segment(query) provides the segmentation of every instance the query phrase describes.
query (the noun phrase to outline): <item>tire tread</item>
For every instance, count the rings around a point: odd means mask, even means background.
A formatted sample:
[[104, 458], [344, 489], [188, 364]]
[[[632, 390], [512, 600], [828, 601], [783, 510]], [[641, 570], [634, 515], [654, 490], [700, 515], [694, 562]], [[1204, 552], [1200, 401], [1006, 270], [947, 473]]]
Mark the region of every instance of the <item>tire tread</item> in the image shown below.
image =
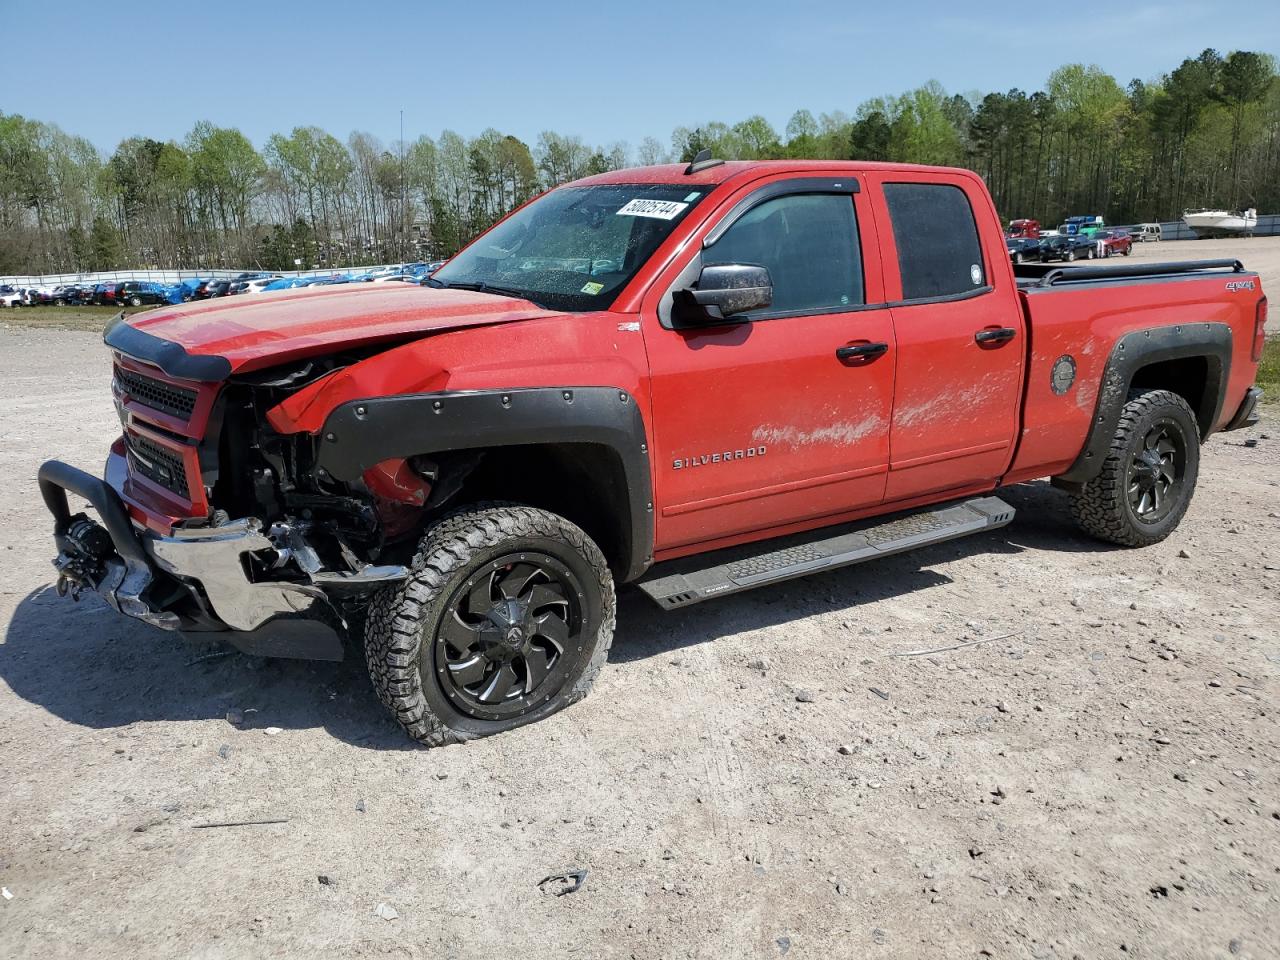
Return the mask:
[[411, 564], [411, 576], [400, 584], [385, 589], [373, 597], [368, 609], [365, 637], [366, 660], [376, 694], [412, 739], [427, 746], [441, 746], [470, 739], [475, 735], [452, 727], [434, 713], [422, 693], [418, 665], [424, 612], [448, 587], [451, 579], [467, 566], [476, 552], [521, 537], [540, 537], [561, 540], [578, 552], [596, 575], [603, 601], [598, 639], [588, 664], [563, 698], [564, 707], [585, 697], [605, 664], [613, 636], [616, 612], [612, 575], [600, 549], [579, 527], [562, 517], [540, 509], [503, 501], [468, 505], [442, 517], [426, 531]]
[[[1130, 391], [1101, 469], [1097, 475], [1085, 483], [1082, 490], [1070, 498], [1071, 517], [1083, 531], [1101, 540], [1124, 546], [1136, 547], [1147, 546], [1164, 539], [1175, 529], [1189, 505], [1194, 488], [1195, 477], [1190, 478], [1191, 487], [1173, 513], [1176, 518], [1162, 534], [1152, 535], [1135, 524], [1128, 512], [1126, 483], [1127, 462], [1133, 437], [1143, 419], [1154, 414], [1163, 406], [1174, 406], [1184, 412], [1191, 423], [1196, 424], [1195, 415], [1183, 397], [1169, 390], [1153, 389], [1136, 389]], [[1191, 442], [1198, 442], [1198, 435], [1189, 438]]]

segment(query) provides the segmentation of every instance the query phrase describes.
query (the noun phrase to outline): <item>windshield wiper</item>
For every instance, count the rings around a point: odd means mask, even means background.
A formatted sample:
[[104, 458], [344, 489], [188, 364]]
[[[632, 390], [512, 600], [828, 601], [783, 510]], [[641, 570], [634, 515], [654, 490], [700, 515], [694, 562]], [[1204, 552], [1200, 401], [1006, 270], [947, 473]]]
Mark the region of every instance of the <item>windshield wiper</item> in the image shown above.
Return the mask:
[[526, 291], [494, 285], [483, 281], [468, 282], [464, 281], [450, 282], [429, 278], [426, 284], [434, 288], [460, 289], [515, 297], [526, 300], [543, 309], [543, 305], [532, 299]]

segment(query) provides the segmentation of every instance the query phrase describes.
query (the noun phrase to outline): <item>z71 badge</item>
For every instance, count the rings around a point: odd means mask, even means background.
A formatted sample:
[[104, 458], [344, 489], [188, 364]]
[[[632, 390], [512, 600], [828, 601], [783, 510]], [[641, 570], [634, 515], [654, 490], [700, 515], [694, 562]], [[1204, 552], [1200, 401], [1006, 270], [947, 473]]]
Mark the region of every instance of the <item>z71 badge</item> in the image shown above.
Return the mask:
[[687, 458], [678, 458], [673, 461], [673, 469], [677, 470], [712, 464], [723, 463], [765, 456], [767, 447], [763, 446], [756, 446], [743, 449], [739, 449], [700, 455]]

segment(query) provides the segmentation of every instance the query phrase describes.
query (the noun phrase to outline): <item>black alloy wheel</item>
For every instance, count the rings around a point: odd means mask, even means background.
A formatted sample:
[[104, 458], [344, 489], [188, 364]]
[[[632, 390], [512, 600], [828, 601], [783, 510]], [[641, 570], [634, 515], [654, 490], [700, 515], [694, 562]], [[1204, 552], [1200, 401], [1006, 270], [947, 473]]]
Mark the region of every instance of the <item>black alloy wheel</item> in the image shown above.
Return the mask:
[[563, 516], [521, 504], [488, 502], [467, 506], [434, 522], [424, 531], [407, 580], [379, 592], [371, 601], [365, 617], [365, 652], [374, 688], [409, 736], [430, 747], [492, 735], [543, 719], [584, 698], [605, 664], [613, 634], [616, 604], [612, 574], [601, 550], [584, 531]]
[[1138, 520], [1145, 523], [1154, 523], [1166, 517], [1178, 498], [1178, 489], [1186, 466], [1186, 444], [1181, 430], [1169, 419], [1156, 424], [1145, 434], [1141, 446], [1132, 455], [1128, 476], [1127, 494], [1130, 506]]
[[582, 585], [569, 567], [547, 554], [525, 552], [502, 556], [480, 568], [452, 593], [430, 649], [431, 663], [422, 666], [435, 672], [447, 697], [459, 712], [481, 719], [495, 720], [522, 716], [545, 702], [560, 685], [570, 665], [579, 662], [583, 646]]

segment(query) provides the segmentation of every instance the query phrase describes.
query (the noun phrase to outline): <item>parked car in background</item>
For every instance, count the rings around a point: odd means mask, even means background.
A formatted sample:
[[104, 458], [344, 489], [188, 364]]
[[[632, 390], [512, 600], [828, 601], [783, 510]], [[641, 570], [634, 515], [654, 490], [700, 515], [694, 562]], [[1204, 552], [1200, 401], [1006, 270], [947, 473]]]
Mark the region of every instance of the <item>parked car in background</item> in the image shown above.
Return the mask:
[[1040, 255], [1040, 240], [1036, 238], [1010, 236], [1006, 238], [1006, 248], [1013, 263], [1018, 264], [1038, 259]]
[[272, 276], [268, 276], [247, 281], [244, 286], [239, 292], [246, 294], [257, 294], [262, 293], [267, 286], [283, 278]]
[[212, 280], [208, 282], [202, 298], [214, 298], [228, 295], [232, 282], [229, 280]]
[[119, 285], [116, 294], [117, 303], [135, 306], [165, 304], [170, 302], [168, 294], [153, 283], [134, 281], [130, 281]]
[[1111, 257], [1116, 255], [1129, 256], [1132, 250], [1133, 241], [1128, 231], [1121, 229], [1112, 229], [1103, 232], [1096, 237], [1102, 248], [1103, 257]]
[[1041, 262], [1059, 260], [1070, 262], [1080, 259], [1094, 259], [1098, 254], [1097, 245], [1092, 237], [1080, 234], [1061, 233], [1057, 235], [1040, 241], [1039, 250], [1039, 258]]
[[1129, 228], [1131, 237], [1134, 242], [1157, 242], [1162, 240], [1162, 230], [1160, 224], [1156, 223], [1141, 223]]
[[0, 307], [8, 307], [15, 308], [22, 305], [23, 297], [22, 292], [9, 285], [0, 286]]
[[92, 301], [95, 305], [114, 305], [118, 303], [118, 294], [120, 283], [112, 282], [107, 283], [100, 283], [95, 286]]
[[83, 295], [82, 288], [77, 285], [60, 285], [53, 288], [51, 292], [51, 302], [56, 306], [77, 305], [83, 302]]

